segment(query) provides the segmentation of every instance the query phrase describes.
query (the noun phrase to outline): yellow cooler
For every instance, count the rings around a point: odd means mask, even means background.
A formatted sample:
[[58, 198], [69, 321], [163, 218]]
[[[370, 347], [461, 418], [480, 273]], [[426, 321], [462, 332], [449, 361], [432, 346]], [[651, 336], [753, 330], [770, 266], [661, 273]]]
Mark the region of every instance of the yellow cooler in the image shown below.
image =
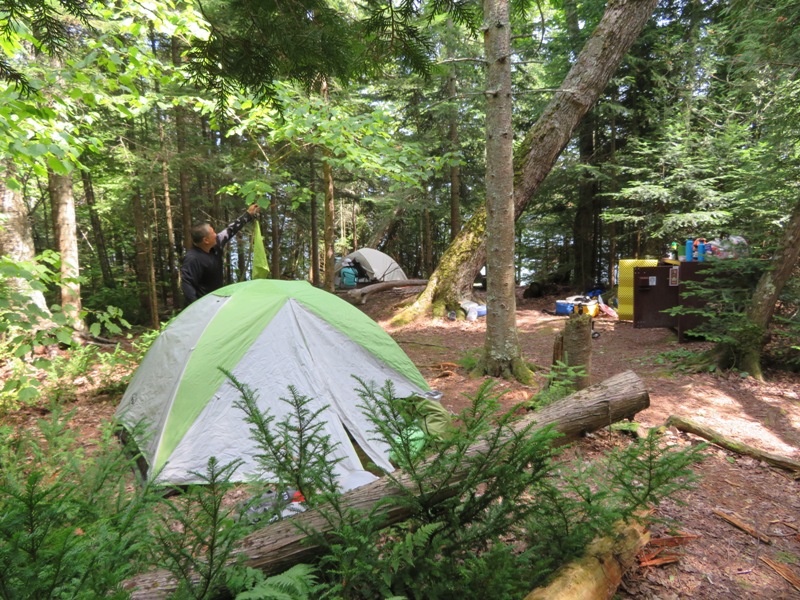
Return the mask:
[[658, 259], [625, 259], [619, 261], [619, 267], [618, 304], [617, 311], [620, 319], [627, 320], [633, 320], [634, 314], [634, 267], [653, 267], [658, 266]]

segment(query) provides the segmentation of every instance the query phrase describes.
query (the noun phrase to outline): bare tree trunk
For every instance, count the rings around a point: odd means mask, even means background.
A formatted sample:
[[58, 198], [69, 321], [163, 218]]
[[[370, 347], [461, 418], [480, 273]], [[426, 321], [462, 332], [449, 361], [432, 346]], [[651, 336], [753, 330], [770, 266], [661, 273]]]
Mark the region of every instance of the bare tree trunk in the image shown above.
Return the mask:
[[72, 178], [68, 175], [59, 175], [48, 169], [48, 188], [53, 208], [53, 219], [57, 244], [57, 249], [61, 255], [61, 305], [70, 325], [77, 332], [83, 332], [86, 328], [81, 315], [82, 308], [79, 279], [80, 275], [78, 251], [77, 228]]
[[[618, 0], [607, 5], [605, 13], [560, 87], [520, 145], [520, 152], [515, 162], [515, 186], [514, 193], [515, 213], [517, 218], [528, 207], [536, 190], [547, 175], [583, 117], [597, 100], [624, 56], [633, 44], [655, 8], [658, 0]], [[446, 251], [423, 294], [405, 313], [398, 316], [398, 321], [407, 321], [432, 307], [435, 316], [439, 305], [446, 304], [455, 309], [461, 299], [468, 295], [475, 276], [483, 265], [486, 249], [484, 236], [485, 210], [478, 209]]]
[[[191, 231], [192, 221], [188, 171], [185, 163], [187, 119], [186, 109], [178, 105], [175, 109], [176, 143], [178, 153], [179, 175], [179, 190], [184, 251], [192, 248]], [[181, 54], [182, 50], [182, 43], [179, 38], [172, 36], [171, 41], [172, 64], [177, 68], [181, 66], [182, 60]]]
[[425, 276], [429, 276], [433, 269], [433, 251], [432, 228], [430, 210], [426, 208], [423, 213], [423, 242], [422, 246], [424, 255], [423, 262], [423, 269]]
[[96, 210], [96, 204], [92, 179], [90, 170], [82, 170], [81, 174], [86, 202], [92, 226], [92, 231], [98, 258], [100, 265], [104, 286], [108, 288], [114, 288], [116, 283], [113, 277], [108, 256], [108, 252], [102, 225]]
[[146, 230], [145, 209], [143, 205], [141, 193], [137, 190], [131, 197], [131, 207], [135, 230], [136, 264], [137, 278], [140, 287], [139, 292], [140, 304], [147, 313], [142, 315], [146, 320], [147, 324], [152, 327], [158, 327], [158, 304], [155, 286], [155, 277], [152, 258], [152, 251]]
[[486, 121], [486, 200], [487, 220], [486, 225], [487, 263], [487, 324], [483, 356], [477, 369], [483, 373], [492, 376], [513, 377], [523, 381], [530, 380], [530, 373], [522, 360], [516, 325], [514, 174], [513, 167], [513, 146], [510, 29], [509, 0], [484, 0], [484, 45], [487, 67], [486, 94], [487, 98]]
[[[35, 249], [28, 216], [28, 211], [21, 194], [15, 190], [7, 186], [7, 180], [15, 175], [14, 165], [10, 160], [0, 164], [3, 170], [0, 176], [0, 256], [7, 256], [14, 262], [35, 261]], [[6, 281], [14, 288], [30, 298], [33, 303], [46, 315], [50, 315], [45, 298], [41, 291], [33, 289], [27, 281], [17, 278]]]
[[279, 212], [278, 208], [277, 193], [272, 193], [270, 197], [270, 212], [271, 234], [271, 266], [272, 278], [277, 279], [281, 279], [281, 231]]
[[327, 161], [323, 161], [323, 181], [325, 197], [324, 204], [324, 250], [325, 254], [324, 271], [324, 289], [333, 292], [334, 288], [335, 269], [334, 246], [335, 212], [334, 184], [332, 170], [330, 165]]
[[310, 160], [310, 181], [309, 185], [311, 193], [311, 276], [313, 285], [319, 288], [321, 279], [320, 274], [319, 231], [318, 218], [318, 203], [316, 195], [316, 184], [317, 180], [315, 166], [314, 153], [313, 148]]
[[[454, 240], [461, 228], [461, 165], [455, 164], [450, 167], [450, 241]], [[455, 67], [451, 67], [447, 81], [447, 97], [452, 106], [448, 115], [448, 139], [450, 153], [457, 153], [460, 149], [459, 132], [458, 128], [459, 118], [456, 97], [456, 80]], [[447, 25], [452, 26], [450, 20]], [[429, 270], [425, 275], [430, 275]]]

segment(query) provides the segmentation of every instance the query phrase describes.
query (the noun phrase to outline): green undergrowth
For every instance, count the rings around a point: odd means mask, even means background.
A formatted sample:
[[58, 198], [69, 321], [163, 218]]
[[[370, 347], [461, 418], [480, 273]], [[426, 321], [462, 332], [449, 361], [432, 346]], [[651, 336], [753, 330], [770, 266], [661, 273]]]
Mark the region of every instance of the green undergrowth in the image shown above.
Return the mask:
[[[166, 568], [178, 583], [172, 598], [405, 598], [409, 599], [484, 598], [488, 588], [495, 599], [518, 598], [548, 579], [561, 564], [579, 555], [592, 538], [608, 533], [619, 522], [694, 484], [692, 465], [701, 459], [701, 447], [680, 450], [664, 447], [658, 436], [622, 441], [619, 449], [594, 462], [567, 461], [558, 446], [559, 435], [551, 429], [519, 424], [510, 413], [500, 414], [499, 397], [489, 382], [481, 387], [447, 436], [412, 443], [406, 432], [417, 424], [407, 399], [398, 399], [392, 386], [355, 381], [361, 407], [372, 424], [372, 436], [387, 445], [399, 470], [384, 475], [392, 493], [369, 508], [355, 510], [343, 500], [330, 454], [334, 447], [316, 420], [313, 400], [290, 388], [284, 399], [292, 409], [282, 420], [258, 409], [257, 396], [245, 383], [230, 379], [242, 394], [238, 407], [247, 419], [265, 471], [277, 474], [277, 482], [255, 481], [244, 487], [231, 481], [239, 463], [223, 464], [211, 459], [201, 476], [206, 482], [169, 495], [135, 480], [135, 455], [121, 446], [109, 424], [98, 440], [86, 441], [70, 426], [71, 414], [55, 403], [35, 428], [3, 429], [0, 445], [0, 598], [126, 598], [123, 582], [139, 573]], [[269, 577], [244, 565], [234, 552], [241, 539], [253, 530], [296, 515], [280, 502], [257, 506], [266, 493], [301, 490], [305, 509], [318, 509], [326, 525], [318, 530], [306, 526], [300, 514], [290, 521], [321, 549], [315, 562]], [[386, 525], [386, 512], [404, 515], [400, 521]]]

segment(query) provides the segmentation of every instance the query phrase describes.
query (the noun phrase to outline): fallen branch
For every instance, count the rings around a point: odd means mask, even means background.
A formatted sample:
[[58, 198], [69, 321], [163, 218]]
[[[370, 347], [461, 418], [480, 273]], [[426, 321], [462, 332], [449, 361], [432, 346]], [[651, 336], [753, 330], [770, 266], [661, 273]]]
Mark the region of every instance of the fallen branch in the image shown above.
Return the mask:
[[[649, 395], [641, 379], [630, 370], [553, 403], [520, 419], [514, 426], [518, 431], [534, 423], [533, 431], [551, 426], [563, 436], [555, 440], [555, 444], [565, 444], [587, 432], [598, 430], [620, 420], [633, 418], [637, 413], [649, 407]], [[298, 563], [312, 560], [320, 551], [300, 529], [317, 532], [324, 536], [332, 527], [319, 510], [310, 510], [286, 520], [271, 524], [245, 537], [236, 549], [246, 566], [261, 570], [267, 574], [279, 573]], [[340, 505], [346, 509], [369, 511], [378, 503], [382, 503], [383, 526], [388, 526], [406, 519], [410, 516], [407, 510], [391, 503], [391, 499], [405, 496], [414, 487], [413, 479], [405, 473], [396, 472], [397, 483], [382, 478], [372, 483], [343, 494]], [[136, 576], [126, 581], [124, 588], [132, 592], [133, 599], [160, 599], [175, 591], [177, 583], [169, 572], [161, 570]], [[441, 501], [454, 494], [455, 486], [466, 474], [465, 470], [455, 472], [448, 483], [440, 492]], [[487, 452], [487, 443], [481, 442], [472, 446], [467, 453], [472, 456]]]
[[646, 544], [649, 538], [649, 534], [643, 525], [634, 523], [625, 525], [619, 528], [615, 535], [593, 541], [588, 547], [583, 557], [564, 566], [557, 571], [554, 579], [548, 586], [534, 590], [526, 596], [524, 600], [599, 600], [612, 598], [616, 592], [625, 571], [633, 565], [639, 552]]
[[711, 512], [719, 517], [743, 531], [748, 534], [758, 539], [765, 544], [771, 544], [771, 540], [764, 534], [759, 532], [754, 528], [745, 523], [742, 517], [735, 513], [730, 514], [730, 515], [716, 509]]
[[365, 304], [368, 295], [378, 292], [399, 287], [420, 286], [427, 285], [428, 280], [413, 279], [402, 280], [382, 282], [369, 285], [362, 288], [351, 289], [347, 293], [350, 300], [355, 303], [361, 304]]
[[774, 561], [767, 557], [761, 556], [760, 560], [772, 568], [777, 573], [799, 591], [800, 591], [800, 578], [787, 566], [781, 563]]
[[683, 417], [672, 415], [667, 419], [667, 426], [674, 426], [682, 431], [699, 436], [720, 447], [737, 453], [761, 460], [773, 466], [792, 471], [800, 472], [800, 461], [795, 460], [787, 457], [766, 452], [738, 441], [732, 440], [709, 428]]

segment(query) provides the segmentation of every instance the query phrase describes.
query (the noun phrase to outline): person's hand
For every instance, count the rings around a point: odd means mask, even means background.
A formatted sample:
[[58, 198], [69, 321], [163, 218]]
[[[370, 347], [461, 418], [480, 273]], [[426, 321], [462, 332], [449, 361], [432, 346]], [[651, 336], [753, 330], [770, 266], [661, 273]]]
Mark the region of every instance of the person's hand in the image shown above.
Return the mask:
[[247, 211], [251, 216], [255, 216], [259, 214], [260, 214], [260, 208], [258, 204], [254, 202], [248, 207]]

